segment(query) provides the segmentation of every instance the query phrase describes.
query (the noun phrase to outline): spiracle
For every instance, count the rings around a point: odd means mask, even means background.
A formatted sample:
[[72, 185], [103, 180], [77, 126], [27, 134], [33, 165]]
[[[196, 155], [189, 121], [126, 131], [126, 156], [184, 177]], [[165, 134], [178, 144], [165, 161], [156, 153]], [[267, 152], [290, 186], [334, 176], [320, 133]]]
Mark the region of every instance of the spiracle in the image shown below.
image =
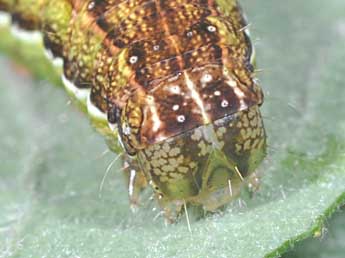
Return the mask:
[[266, 154], [266, 135], [260, 110], [263, 100], [263, 94], [254, 73], [255, 54], [250, 38], [248, 26], [239, 3], [235, 0], [222, 1], [212, 0], [180, 0], [170, 1], [148, 0], [53, 0], [0, 0], [0, 10], [10, 14], [14, 34], [26, 39], [35, 32], [40, 32], [48, 57], [63, 68], [62, 79], [68, 93], [85, 107], [93, 125], [105, 138], [110, 149], [116, 152], [124, 152], [125, 171], [129, 184], [129, 197], [132, 207], [140, 203], [140, 193], [148, 184], [153, 188], [157, 201], [168, 219], [174, 219], [182, 210], [183, 205], [197, 205], [208, 211], [214, 211], [237, 197], [243, 184], [257, 185], [255, 172]]

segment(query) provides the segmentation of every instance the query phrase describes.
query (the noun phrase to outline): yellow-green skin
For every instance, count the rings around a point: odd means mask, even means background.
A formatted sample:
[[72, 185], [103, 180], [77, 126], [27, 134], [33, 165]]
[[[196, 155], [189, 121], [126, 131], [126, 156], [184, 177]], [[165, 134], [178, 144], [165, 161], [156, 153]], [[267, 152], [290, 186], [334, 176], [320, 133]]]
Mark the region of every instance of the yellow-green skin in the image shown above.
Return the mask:
[[266, 155], [266, 136], [259, 108], [263, 101], [263, 95], [254, 74], [254, 53], [241, 9], [236, 0], [194, 0], [158, 1], [136, 0], [126, 1], [114, 0], [96, 1], [74, 0], [0, 0], [0, 10], [11, 13], [13, 24], [20, 30], [41, 31], [48, 56], [63, 63], [63, 80], [67, 90], [87, 112], [93, 125], [105, 138], [110, 148], [116, 152], [125, 151], [124, 158], [129, 187], [130, 203], [134, 206], [138, 204], [140, 191], [148, 184], [152, 186], [159, 204], [165, 212], [166, 217], [173, 220], [178, 215], [185, 204], [201, 206], [208, 211], [214, 211], [237, 197], [242, 186], [248, 184], [255, 188], [257, 181], [255, 171]]

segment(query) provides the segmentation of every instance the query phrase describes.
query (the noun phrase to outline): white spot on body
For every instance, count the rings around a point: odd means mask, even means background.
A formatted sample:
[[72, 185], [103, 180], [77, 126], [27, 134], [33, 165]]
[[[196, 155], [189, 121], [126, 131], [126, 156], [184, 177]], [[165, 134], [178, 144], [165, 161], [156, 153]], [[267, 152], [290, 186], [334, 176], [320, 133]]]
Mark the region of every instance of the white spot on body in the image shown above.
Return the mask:
[[217, 90], [217, 91], [214, 92], [215, 97], [216, 96], [220, 96], [221, 94], [221, 92]]
[[179, 105], [175, 104], [177, 105], [174, 105], [172, 109], [175, 111], [179, 110], [180, 106], [179, 108]]
[[186, 36], [187, 34], [187, 37], [192, 37], [193, 36], [193, 32], [192, 31], [188, 31], [190, 32], [187, 32]]
[[213, 78], [211, 74], [206, 73], [206, 74], [203, 75], [201, 79], [201, 83], [205, 84], [211, 82]]
[[88, 10], [92, 10], [95, 6], [95, 2], [93, 1], [91, 1], [88, 6]]
[[207, 30], [210, 32], [215, 32], [216, 31], [216, 27], [212, 25], [211, 25], [207, 27]]
[[177, 120], [180, 124], [181, 123], [185, 122], [185, 116], [184, 115], [181, 115], [177, 116]]
[[177, 85], [173, 85], [169, 87], [170, 92], [174, 94], [181, 94], [181, 90], [179, 86]]
[[221, 102], [221, 106], [224, 108], [228, 107], [229, 103], [227, 100], [224, 100]]
[[138, 56], [131, 56], [129, 60], [130, 63], [133, 64], [137, 63], [138, 59]]

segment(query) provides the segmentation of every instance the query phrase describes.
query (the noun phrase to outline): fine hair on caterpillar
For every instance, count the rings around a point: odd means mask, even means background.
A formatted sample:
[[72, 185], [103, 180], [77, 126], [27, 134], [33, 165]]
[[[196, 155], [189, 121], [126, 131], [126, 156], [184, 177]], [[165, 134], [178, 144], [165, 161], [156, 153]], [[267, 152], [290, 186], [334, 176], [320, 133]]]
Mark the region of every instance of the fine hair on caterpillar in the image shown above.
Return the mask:
[[244, 185], [252, 186], [256, 184], [255, 172], [266, 155], [266, 134], [260, 110], [263, 100], [263, 94], [256, 77], [254, 48], [250, 38], [249, 27], [237, 0], [230, 0], [225, 4], [221, 1], [140, 1], [134, 6], [131, 1], [84, 1], [80, 0], [40, 1], [20, 0], [13, 2], [9, 0], [0, 0], [0, 8], [11, 13], [16, 35], [25, 41], [31, 38], [24, 30], [41, 31], [46, 54], [62, 71], [62, 79], [66, 90], [88, 115], [92, 124], [104, 137], [110, 149], [120, 154], [109, 165], [100, 186], [100, 194], [106, 177], [117, 158], [128, 164], [124, 168], [128, 183], [129, 198], [132, 207], [139, 205], [141, 191], [148, 186], [152, 188], [156, 200], [168, 220], [172, 221], [189, 206], [198, 206], [206, 211], [214, 212], [238, 197]]

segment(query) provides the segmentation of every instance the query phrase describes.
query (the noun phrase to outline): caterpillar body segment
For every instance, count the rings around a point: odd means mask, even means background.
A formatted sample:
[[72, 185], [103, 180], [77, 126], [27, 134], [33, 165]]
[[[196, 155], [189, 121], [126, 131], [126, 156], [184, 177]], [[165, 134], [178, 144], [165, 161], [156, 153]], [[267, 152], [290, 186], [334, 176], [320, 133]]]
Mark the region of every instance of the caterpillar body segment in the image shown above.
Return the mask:
[[202, 206], [205, 210], [214, 211], [237, 197], [241, 188], [253, 175], [266, 154], [266, 136], [259, 107], [263, 104], [263, 95], [255, 77], [254, 68], [255, 57], [246, 22], [238, 2], [234, 0], [181, 0], [169, 1], [147, 0], [106, 0], [102, 1], [68, 0], [0, 0], [0, 10], [10, 13], [13, 25], [23, 30], [41, 32], [47, 55], [63, 66], [62, 79], [68, 92], [83, 105], [94, 126], [105, 138], [110, 148], [116, 152], [124, 151], [125, 170], [128, 180], [130, 201], [133, 206], [138, 205], [140, 190], [151, 184], [157, 200], [168, 218], [174, 219], [180, 212], [183, 204]]

